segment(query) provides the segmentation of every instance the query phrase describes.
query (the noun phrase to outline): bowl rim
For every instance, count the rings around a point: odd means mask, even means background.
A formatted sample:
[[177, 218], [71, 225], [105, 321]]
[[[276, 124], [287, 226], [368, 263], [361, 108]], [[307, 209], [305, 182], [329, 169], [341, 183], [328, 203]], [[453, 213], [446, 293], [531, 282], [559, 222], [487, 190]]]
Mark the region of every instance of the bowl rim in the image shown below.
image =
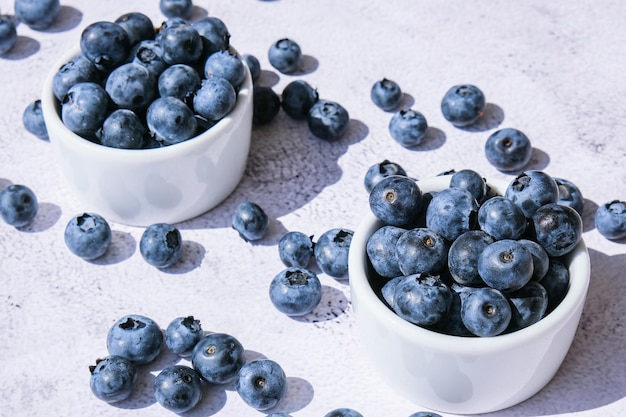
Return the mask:
[[[568, 322], [585, 300], [590, 280], [590, 261], [587, 248], [583, 238], [570, 253], [565, 256], [570, 272], [570, 282], [566, 296], [557, 307], [542, 319], [528, 327], [510, 333], [489, 337], [469, 337], [449, 335], [420, 327], [401, 318], [385, 305], [372, 288], [367, 277], [367, 267], [366, 244], [371, 233], [383, 224], [369, 210], [355, 231], [351, 244], [349, 255], [349, 280], [352, 292], [357, 294], [358, 301], [355, 310], [361, 309], [363, 304], [367, 304], [371, 314], [384, 321], [389, 331], [400, 335], [414, 345], [429, 346], [441, 351], [466, 355], [481, 354], [518, 348], [531, 340], [551, 337]], [[449, 187], [451, 174], [416, 181], [422, 192], [436, 191]], [[487, 179], [487, 183], [495, 191], [503, 194], [508, 184], [505, 180]], [[572, 274], [573, 269], [576, 273]]]
[[[110, 147], [92, 142], [73, 132], [64, 125], [59, 114], [59, 104], [53, 92], [53, 82], [55, 75], [62, 66], [82, 53], [80, 46], [75, 46], [59, 57], [45, 78], [41, 95], [42, 110], [48, 130], [59, 132], [58, 135], [49, 135], [51, 142], [63, 141], [69, 146], [77, 147], [87, 152], [98, 152], [102, 157], [116, 160], [133, 161], [140, 160], [146, 162], [175, 158], [197, 152], [199, 148], [210, 146], [214, 142], [226, 131], [236, 126], [244, 116], [248, 107], [252, 105], [253, 84], [251, 75], [244, 59], [244, 80], [237, 92], [237, 101], [231, 112], [205, 131], [187, 140], [174, 144], [157, 148], [137, 149], [125, 149]], [[240, 56], [236, 49], [231, 46], [229, 50]]]

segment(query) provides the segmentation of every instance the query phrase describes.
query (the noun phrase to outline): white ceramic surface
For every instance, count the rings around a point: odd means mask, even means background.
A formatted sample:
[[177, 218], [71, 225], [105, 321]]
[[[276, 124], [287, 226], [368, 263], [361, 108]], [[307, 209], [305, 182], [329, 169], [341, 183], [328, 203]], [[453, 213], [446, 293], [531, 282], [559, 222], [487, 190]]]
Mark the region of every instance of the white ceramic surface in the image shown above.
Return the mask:
[[128, 150], [111, 148], [92, 143], [71, 132], [62, 122], [59, 116], [58, 105], [52, 91], [52, 81], [57, 69], [79, 53], [79, 47], [63, 55], [46, 78], [41, 97], [44, 116], [50, 139], [55, 148], [60, 166], [68, 183], [85, 205], [83, 210], [97, 212], [110, 221], [137, 226], [146, 226], [159, 222], [174, 223], [190, 219], [204, 213], [219, 204], [235, 189], [243, 174], [249, 152], [252, 120], [252, 80], [247, 66], [245, 79], [238, 93], [237, 104], [230, 114], [204, 133], [187, 141], [161, 148], [141, 150]]
[[[352, 241], [349, 262], [351, 294], [356, 323], [364, 348], [382, 379], [399, 393], [419, 405], [443, 412], [461, 414], [476, 414], [500, 410], [522, 402], [540, 391], [554, 376], [566, 355], [576, 332], [587, 293], [590, 277], [589, 257], [584, 241], [569, 255], [570, 287], [565, 298], [558, 307], [538, 323], [516, 332], [489, 338], [467, 338], [444, 335], [421, 328], [401, 319], [382, 303], [368, 282], [367, 273], [366, 245], [368, 237], [382, 225], [372, 214], [368, 214], [357, 229]], [[417, 182], [422, 191], [435, 191], [448, 187], [450, 176], [443, 176]], [[488, 181], [495, 190], [502, 194], [508, 183]]]

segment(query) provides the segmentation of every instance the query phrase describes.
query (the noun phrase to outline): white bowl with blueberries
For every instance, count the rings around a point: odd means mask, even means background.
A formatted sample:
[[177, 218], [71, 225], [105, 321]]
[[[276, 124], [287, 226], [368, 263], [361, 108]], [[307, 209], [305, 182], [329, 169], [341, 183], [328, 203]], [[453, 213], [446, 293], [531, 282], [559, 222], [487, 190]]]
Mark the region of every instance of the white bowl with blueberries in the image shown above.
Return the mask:
[[253, 111], [252, 79], [248, 68], [229, 42], [229, 33], [224, 23], [216, 17], [207, 17], [192, 24], [180, 19], [169, 19], [156, 29], [150, 19], [140, 13], [129, 13], [112, 22], [95, 22], [85, 28], [76, 47], [63, 55], [45, 79], [41, 101], [48, 134], [67, 182], [85, 205], [84, 210], [96, 212], [111, 221], [144, 227], [156, 223], [176, 223], [201, 215], [223, 201], [238, 185], [245, 169], [249, 150]]
[[[531, 397], [549, 383], [563, 362], [577, 330], [591, 278], [589, 257], [582, 235], [582, 221], [577, 211], [559, 202], [555, 179], [540, 171], [526, 171], [511, 181], [483, 180], [483, 187], [473, 187], [472, 174], [482, 180], [475, 171], [464, 171], [417, 181], [402, 175], [381, 176], [371, 188], [369, 211], [354, 233], [349, 256], [350, 287], [356, 325], [365, 351], [382, 380], [403, 396], [421, 406], [447, 413], [476, 414], [497, 411], [517, 404]], [[525, 227], [507, 220], [521, 214]], [[543, 197], [534, 201], [537, 189]], [[497, 221], [507, 223], [506, 227], [498, 227]], [[466, 194], [472, 194], [477, 205]]]

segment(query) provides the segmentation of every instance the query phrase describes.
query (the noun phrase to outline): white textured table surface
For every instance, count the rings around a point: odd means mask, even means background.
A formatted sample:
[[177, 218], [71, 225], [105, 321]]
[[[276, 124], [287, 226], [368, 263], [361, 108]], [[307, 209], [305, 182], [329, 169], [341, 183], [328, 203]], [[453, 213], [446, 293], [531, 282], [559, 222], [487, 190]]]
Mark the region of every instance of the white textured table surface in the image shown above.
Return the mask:
[[[76, 45], [83, 27], [97, 20], [113, 20], [125, 12], [140, 11], [161, 23], [158, 1], [67, 1], [53, 29], [38, 33], [20, 24], [17, 48], [0, 58], [0, 184], [21, 183], [33, 188], [42, 205], [34, 224], [21, 231], [0, 223], [0, 416], [171, 416], [153, 400], [150, 386], [156, 372], [176, 360], [166, 353], [141, 373], [139, 393], [117, 406], [102, 403], [90, 394], [88, 366], [106, 353], [105, 336], [113, 322], [127, 313], [147, 314], [164, 327], [175, 317], [193, 314], [206, 330], [228, 332], [240, 340], [251, 357], [264, 356], [280, 362], [289, 378], [288, 398], [277, 409], [295, 416], [322, 416], [332, 408], [352, 407], [366, 416], [407, 417], [421, 408], [401, 398], [381, 383], [367, 363], [354, 328], [348, 284], [320, 273], [324, 289], [323, 301], [315, 313], [297, 321], [281, 314], [269, 303], [268, 283], [283, 267], [278, 257], [276, 242], [287, 229], [318, 235], [334, 226], [355, 229], [368, 204], [362, 181], [366, 168], [386, 158], [401, 163], [414, 178], [428, 177], [450, 169], [472, 168], [490, 177], [511, 178], [490, 166], [482, 153], [485, 138], [498, 127], [515, 127], [527, 133], [536, 149], [530, 167], [576, 182], [586, 198], [585, 234], [592, 261], [592, 283], [579, 331], [560, 371], [546, 388], [525, 403], [491, 415], [504, 417], [573, 415], [591, 417], [626, 415], [626, 245], [604, 239], [594, 228], [593, 214], [597, 205], [616, 198], [626, 200], [626, 93], [624, 52], [626, 4], [621, 0], [569, 2], [453, 1], [267, 1], [243, 0], [196, 2], [195, 18], [216, 15], [228, 25], [237, 50], [258, 56], [264, 70], [262, 82], [279, 92], [292, 79], [301, 78], [318, 88], [321, 97], [338, 101], [351, 113], [350, 131], [339, 143], [329, 144], [312, 138], [305, 126], [281, 113], [270, 125], [254, 129], [251, 154], [243, 182], [227, 200], [209, 213], [178, 225], [186, 242], [183, 261], [162, 272], [142, 261], [137, 245], [143, 229], [114, 224], [113, 248], [101, 259], [88, 263], [70, 254], [63, 242], [63, 228], [73, 215], [88, 209], [73, 197], [60, 174], [49, 142], [32, 137], [21, 125], [23, 108], [40, 96], [42, 81], [59, 54]], [[369, 99], [370, 85], [385, 76], [398, 82], [408, 95], [408, 103], [428, 117], [430, 128], [428, 142], [418, 150], [406, 150], [391, 140], [386, 128], [391, 115], [376, 108]], [[442, 117], [438, 104], [446, 89], [457, 83], [475, 83], [487, 94], [488, 119], [478, 130], [453, 129]], [[230, 210], [241, 200], [257, 201], [273, 219], [268, 236], [258, 244], [245, 243], [229, 225]], [[306, 73], [288, 77], [272, 70], [267, 59], [268, 45], [284, 36], [297, 40], [306, 56]], [[245, 405], [231, 387], [210, 389], [204, 401], [189, 416], [248, 416], [263, 415]], [[12, 14], [12, 1], [3, 1], [1, 13]]]

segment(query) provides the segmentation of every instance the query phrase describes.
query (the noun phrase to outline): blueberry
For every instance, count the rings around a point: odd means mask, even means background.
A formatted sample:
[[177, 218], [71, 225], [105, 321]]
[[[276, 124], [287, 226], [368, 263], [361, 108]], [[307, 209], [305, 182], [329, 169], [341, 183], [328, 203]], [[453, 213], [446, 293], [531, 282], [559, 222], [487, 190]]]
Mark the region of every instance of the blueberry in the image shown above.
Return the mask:
[[193, 350], [191, 358], [192, 365], [195, 370], [199, 372], [203, 379], [212, 384], [224, 384], [233, 381], [237, 378], [239, 371], [245, 362], [244, 353], [244, 349], [240, 342], [234, 337], [228, 334], [222, 333], [210, 333], [202, 338], [196, 345]]
[[141, 65], [148, 69], [153, 76], [158, 79], [158, 78], [163, 71], [169, 67], [168, 63], [163, 60], [163, 50], [159, 42], [153, 39], [140, 41], [133, 47], [129, 54], [129, 61], [133, 63]]
[[137, 365], [141, 365], [149, 363], [155, 360], [161, 351], [164, 337], [161, 329], [155, 321], [145, 316], [137, 314], [131, 314], [123, 317], [116, 321], [109, 330], [106, 341], [108, 351], [110, 355], [115, 355], [124, 357]]
[[336, 102], [327, 100], [319, 100], [312, 105], [307, 116], [307, 121], [309, 129], [313, 135], [321, 139], [332, 142], [340, 139], [348, 131], [350, 117], [346, 109], [340, 104]]
[[193, 96], [201, 85], [201, 78], [198, 72], [191, 66], [184, 64], [175, 64], [165, 69], [159, 76], [157, 84], [158, 90], [160, 96], [172, 96], [184, 101]]
[[241, 58], [228, 50], [214, 52], [206, 60], [204, 66], [204, 74], [206, 77], [215, 76], [223, 78], [229, 81], [234, 88], [238, 89], [245, 79], [245, 67]]
[[41, 30], [48, 29], [53, 23], [60, 11], [60, 0], [14, 0], [14, 12], [17, 19], [27, 25], [31, 28], [37, 30]]
[[192, 0], [160, 0], [159, 5], [160, 10], [167, 18], [176, 17], [188, 18], [191, 16], [193, 9], [193, 4]]
[[422, 193], [419, 187], [415, 181], [405, 176], [394, 175], [386, 177], [380, 180], [372, 189], [369, 196], [369, 205], [370, 209], [375, 216], [385, 224], [401, 227], [410, 227], [415, 223], [422, 208]]
[[426, 210], [426, 226], [438, 233], [450, 241], [454, 241], [457, 237], [466, 232], [477, 228], [477, 214], [479, 207], [475, 199], [469, 191], [457, 188], [447, 188], [434, 194]]
[[393, 306], [395, 293], [395, 289], [400, 282], [407, 277], [403, 275], [399, 275], [392, 278], [385, 282], [381, 289], [381, 295], [383, 299], [389, 308], [393, 310]]
[[506, 128], [497, 131], [491, 134], [486, 141], [484, 149], [487, 160], [496, 168], [501, 171], [509, 172], [518, 171], [524, 168], [529, 162], [532, 156], [532, 147], [529, 138], [522, 132], [513, 128]]
[[127, 58], [131, 46], [128, 34], [119, 24], [106, 21], [98, 21], [87, 26], [81, 34], [80, 41], [81, 50], [85, 57], [92, 61], [98, 69], [107, 72], [113, 69], [124, 62]]
[[523, 212], [514, 202], [507, 198], [498, 196], [489, 199], [482, 204], [478, 211], [478, 221], [480, 228], [492, 236], [497, 240], [506, 239], [512, 239], [516, 240], [522, 237], [526, 229], [527, 220]]
[[194, 408], [200, 401], [203, 395], [203, 390], [201, 377], [197, 371], [185, 365], [171, 365], [162, 370], [154, 379], [154, 395], [157, 402], [167, 409], [175, 413], [184, 413]]
[[186, 316], [184, 317], [178, 317], [171, 321], [165, 331], [165, 342], [167, 347], [175, 354], [182, 357], [190, 357], [194, 347], [204, 335], [200, 321], [191, 316]]
[[268, 58], [271, 65], [280, 72], [287, 74], [294, 73], [299, 70], [302, 60], [302, 52], [298, 43], [288, 38], [283, 38], [273, 43], [268, 50]]
[[102, 145], [115, 148], [130, 149], [139, 149], [143, 147], [147, 134], [147, 130], [143, 124], [139, 116], [131, 110], [125, 109], [118, 109], [113, 112], [105, 119], [101, 128], [96, 134]]
[[545, 172], [536, 170], [530, 170], [522, 173], [512, 180], [508, 185], [505, 191], [505, 197], [512, 200], [515, 204], [519, 206], [526, 217], [531, 218], [534, 212], [543, 205], [550, 203], [556, 203], [558, 200], [558, 187], [554, 179]]
[[99, 73], [94, 63], [88, 59], [81, 53], [63, 65], [59, 69], [55, 74], [53, 78], [53, 92], [58, 101], [62, 101], [70, 88], [74, 85], [81, 82], [99, 82], [100, 78]]
[[0, 18], [0, 55], [4, 54], [11, 50], [17, 41], [17, 32], [15, 24], [11, 17], [3, 15]]
[[539, 281], [544, 277], [548, 270], [550, 260], [548, 255], [541, 245], [534, 241], [529, 239], [520, 239], [519, 242], [526, 246], [531, 253], [533, 260], [533, 275], [532, 279]]
[[376, 106], [386, 111], [391, 111], [397, 108], [402, 98], [402, 91], [398, 83], [392, 80], [385, 78], [375, 82], [370, 91], [370, 98]]
[[438, 413], [424, 411], [421, 411], [414, 413], [408, 417], [441, 417], [441, 415], [437, 414]]
[[29, 104], [25, 109], [22, 115], [22, 121], [25, 128], [31, 133], [41, 139], [48, 139], [48, 134], [47, 129], [43, 115], [41, 103], [41, 99], [37, 99]]
[[156, 223], [147, 227], [142, 234], [139, 245], [140, 253], [146, 262], [158, 268], [165, 268], [173, 265], [180, 259], [183, 249], [183, 243], [180, 231], [175, 227], [166, 223]]
[[476, 122], [483, 114], [486, 103], [484, 93], [476, 86], [469, 84], [462, 84], [451, 87], [444, 95], [441, 102], [441, 110], [444, 118], [457, 127], [461, 127], [468, 126]]
[[115, 68], [109, 75], [105, 84], [105, 89], [112, 101], [116, 104], [118, 108], [123, 108], [135, 111], [143, 111], [154, 99], [157, 93], [156, 80], [151, 72], [144, 66], [134, 63], [128, 63]]
[[148, 16], [139, 12], [129, 12], [118, 17], [114, 22], [122, 27], [128, 35], [129, 39], [129, 44], [132, 46], [142, 41], [154, 39], [155, 31], [154, 24]]
[[203, 39], [204, 39], [216, 50], [227, 50], [230, 45], [230, 34], [226, 24], [219, 18], [213, 16], [209, 16], [193, 23], [192, 26], [196, 29]]
[[340, 279], [348, 279], [348, 256], [351, 243], [354, 232], [351, 230], [343, 228], [333, 228], [323, 233], [318, 239], [314, 247], [314, 257], [318, 266], [323, 272], [332, 277]]
[[193, 137], [196, 133], [197, 121], [192, 110], [182, 101], [174, 97], [161, 97], [154, 100], [147, 109], [146, 118], [148, 129], [155, 139], [163, 145], [171, 145], [182, 142]]
[[306, 268], [313, 257], [313, 244], [312, 237], [298, 231], [291, 231], [284, 234], [279, 241], [278, 246], [278, 251], [281, 261], [288, 267], [292, 266]]
[[242, 57], [250, 72], [253, 82], [257, 81], [261, 74], [261, 66], [259, 60], [254, 55], [247, 53], [243, 53]]
[[367, 192], [369, 193], [377, 183], [384, 178], [393, 175], [407, 176], [405, 169], [399, 164], [386, 159], [369, 167], [364, 176], [364, 185]]
[[428, 125], [427, 121], [423, 114], [411, 109], [406, 110], [401, 110], [393, 115], [389, 123], [388, 128], [390, 134], [395, 141], [404, 147], [410, 148], [420, 145], [425, 139]]
[[215, 76], [210, 76], [202, 81], [201, 87], [197, 91], [193, 99], [193, 106], [196, 112], [203, 117], [209, 120], [216, 121], [220, 120], [228, 114], [235, 107], [237, 96], [236, 92], [231, 83], [227, 80], [223, 78]]
[[554, 257], [565, 255], [574, 249], [582, 239], [582, 220], [580, 216], [573, 208], [556, 203], [551, 203], [538, 208], [533, 215], [532, 220], [532, 227], [535, 238], [534, 240], [542, 246], [549, 256]]
[[442, 281], [438, 275], [422, 274], [414, 274], [407, 276], [395, 286], [393, 300], [393, 310], [400, 317], [410, 322], [420, 326], [429, 326], [434, 324], [441, 320], [447, 313], [452, 299], [452, 293], [449, 287]]
[[312, 87], [309, 83], [303, 80], [294, 80], [286, 85], [282, 92], [281, 106], [287, 115], [295, 119], [300, 120], [306, 119], [311, 108], [319, 99], [319, 95], [316, 89]]
[[39, 208], [38, 200], [34, 192], [27, 186], [19, 184], [12, 184], [7, 186], [0, 191], [0, 215], [5, 223], [18, 228], [26, 226], [32, 222], [36, 216]]
[[270, 302], [281, 312], [289, 316], [301, 316], [310, 313], [316, 308], [320, 301], [322, 296], [322, 287], [319, 279], [313, 271], [300, 267], [288, 267], [276, 275], [270, 283], [269, 292]]
[[231, 227], [238, 232], [241, 238], [247, 241], [253, 241], [258, 240], [264, 237], [268, 229], [270, 221], [269, 218], [265, 212], [257, 203], [246, 201], [238, 204], [235, 208], [231, 216]]
[[462, 285], [469, 286], [484, 286], [484, 282], [480, 276], [478, 269], [478, 260], [483, 250], [496, 240], [491, 235], [481, 230], [471, 230], [462, 234], [452, 242], [449, 249], [447, 262], [449, 271], [454, 281]]
[[374, 269], [380, 276], [387, 278], [391, 278], [402, 275], [399, 264], [398, 258], [396, 252], [396, 244], [400, 237], [408, 230], [396, 226], [384, 225], [375, 231], [368, 239], [366, 246], [366, 251], [368, 258]]
[[507, 331], [515, 331], [529, 326], [537, 322], [543, 318], [548, 306], [548, 294], [544, 287], [538, 281], [531, 280], [523, 287], [506, 295], [510, 302], [512, 314], [510, 325]]
[[163, 51], [163, 60], [171, 65], [182, 63], [182, 64], [195, 65], [200, 59], [203, 52], [203, 43], [200, 35], [193, 25], [183, 24], [167, 27], [159, 33], [158, 39]]
[[357, 411], [353, 409], [349, 408], [338, 408], [328, 412], [324, 417], [363, 417], [363, 415]]
[[464, 326], [462, 319], [462, 303], [461, 294], [453, 290], [452, 292], [451, 290], [452, 296], [448, 310], [445, 316], [441, 318], [438, 322], [428, 328], [434, 331], [448, 335], [465, 337], [474, 335]]
[[577, 211], [579, 215], [583, 216], [584, 204], [584, 199], [580, 190], [576, 184], [569, 180], [557, 177], [553, 177], [557, 185], [558, 189], [558, 198], [557, 202], [560, 204], [566, 205], [571, 207]]
[[596, 210], [594, 218], [596, 228], [600, 234], [608, 239], [616, 240], [626, 237], [626, 202], [618, 200], [614, 200], [601, 205]]
[[89, 367], [90, 373], [90, 387], [93, 394], [99, 399], [108, 403], [113, 403], [125, 400], [129, 397], [137, 383], [137, 370], [135, 365], [130, 361], [124, 357], [112, 355], [97, 360], [95, 365]]
[[435, 232], [427, 228], [413, 228], [402, 234], [397, 241], [396, 246], [396, 255], [399, 267], [403, 275], [409, 275], [421, 273], [435, 274], [440, 272], [447, 263], [447, 257], [449, 246], [445, 239]]
[[277, 405], [284, 397], [287, 391], [287, 379], [284, 371], [278, 363], [269, 359], [259, 359], [245, 363], [239, 371], [236, 384], [236, 391], [246, 404], [257, 410], [267, 410]]
[[531, 280], [533, 273], [533, 259], [531, 253], [523, 244], [516, 240], [504, 239], [492, 243], [483, 249], [478, 259], [478, 271], [482, 279], [491, 287], [504, 292], [517, 290], [523, 287]]
[[549, 262], [549, 266], [547, 271], [543, 278], [539, 281], [546, 291], [548, 298], [548, 306], [547, 310], [550, 311], [554, 309], [563, 299], [568, 291], [570, 278], [569, 271], [566, 265], [560, 259], [551, 258]]
[[69, 89], [62, 102], [61, 115], [62, 120], [66, 127], [75, 133], [85, 136], [91, 136], [99, 129], [107, 116], [110, 103], [109, 97], [105, 90], [100, 85], [93, 82], [82, 82], [76, 84]]
[[476, 171], [469, 169], [462, 169], [453, 173], [450, 178], [450, 187], [464, 189], [470, 192], [477, 202], [481, 202], [485, 199], [487, 192], [487, 185], [484, 178]]
[[293, 417], [289, 414], [280, 412], [275, 412], [277, 413], [271, 413], [266, 416], [268, 417]]
[[279, 113], [281, 106], [280, 98], [270, 86], [254, 86], [253, 91], [253, 125], [265, 125], [272, 121]]
[[476, 336], [487, 337], [495, 336], [504, 332], [510, 323], [512, 314], [510, 305], [508, 300], [501, 292], [496, 289], [488, 287], [481, 287], [468, 292], [466, 297], [462, 298], [461, 315], [463, 323], [468, 330]]
[[112, 234], [111, 229], [107, 221], [101, 216], [95, 213], [84, 213], [74, 216], [67, 224], [64, 233], [64, 241], [71, 252], [80, 257], [86, 260], [92, 260], [101, 257], [107, 250], [110, 245], [112, 238]]

